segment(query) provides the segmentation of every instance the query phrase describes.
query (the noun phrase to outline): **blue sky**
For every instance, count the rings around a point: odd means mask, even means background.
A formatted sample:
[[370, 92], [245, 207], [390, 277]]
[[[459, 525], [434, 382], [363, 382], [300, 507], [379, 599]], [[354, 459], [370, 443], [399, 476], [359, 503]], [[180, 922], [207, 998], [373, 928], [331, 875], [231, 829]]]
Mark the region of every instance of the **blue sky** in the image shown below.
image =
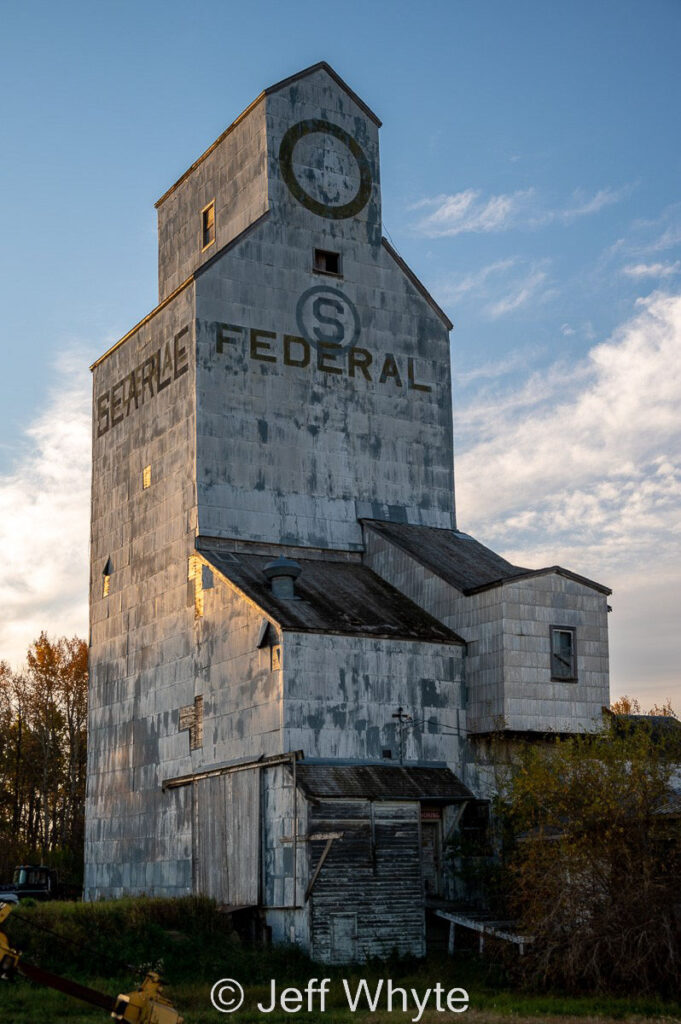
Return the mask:
[[638, 693], [646, 704], [669, 697], [681, 707], [677, 652], [681, 598], [680, 502], [681, 396], [681, 144], [681, 4], [676, 0], [563, 2], [488, 0], [348, 2], [334, 8], [314, 2], [203, 3], [41, 4], [6, 2], [0, 44], [1, 188], [0, 298], [4, 378], [0, 456], [0, 619], [0, 656], [16, 663], [41, 627], [54, 633], [86, 631], [90, 361], [156, 305], [156, 199], [265, 86], [325, 58], [380, 116], [385, 233], [455, 321], [453, 339], [459, 526], [524, 565], [563, 564], [614, 587], [611, 638], [613, 694]]

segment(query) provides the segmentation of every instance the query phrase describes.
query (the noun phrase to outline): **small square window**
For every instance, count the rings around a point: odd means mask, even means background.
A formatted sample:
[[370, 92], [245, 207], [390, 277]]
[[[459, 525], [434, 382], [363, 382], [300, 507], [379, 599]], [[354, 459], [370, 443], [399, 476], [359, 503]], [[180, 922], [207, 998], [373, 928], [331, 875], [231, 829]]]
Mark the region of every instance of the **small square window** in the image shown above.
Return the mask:
[[314, 249], [314, 263], [313, 268], [315, 272], [337, 276], [341, 276], [341, 258], [338, 252]]
[[551, 654], [551, 681], [576, 681], [577, 677], [576, 666], [576, 630], [571, 627], [562, 627], [552, 626], [550, 632]]
[[215, 242], [215, 211], [214, 200], [201, 210], [202, 247], [204, 250]]

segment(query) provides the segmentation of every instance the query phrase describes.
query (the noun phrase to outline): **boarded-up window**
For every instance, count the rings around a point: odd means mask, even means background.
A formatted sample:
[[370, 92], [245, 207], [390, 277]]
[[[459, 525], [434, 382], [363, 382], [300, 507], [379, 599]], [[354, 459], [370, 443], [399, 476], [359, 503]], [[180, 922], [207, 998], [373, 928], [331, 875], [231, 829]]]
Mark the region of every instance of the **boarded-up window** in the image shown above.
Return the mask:
[[193, 704], [180, 708], [179, 717], [179, 723], [178, 727], [180, 731], [189, 730], [189, 744], [190, 750], [200, 749], [203, 745], [203, 696], [196, 696]]

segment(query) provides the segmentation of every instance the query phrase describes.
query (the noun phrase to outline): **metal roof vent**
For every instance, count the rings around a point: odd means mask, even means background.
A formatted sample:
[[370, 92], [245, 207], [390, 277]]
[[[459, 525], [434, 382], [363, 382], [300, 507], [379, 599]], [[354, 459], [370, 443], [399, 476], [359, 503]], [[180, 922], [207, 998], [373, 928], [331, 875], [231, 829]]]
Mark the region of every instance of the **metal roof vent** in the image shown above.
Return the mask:
[[281, 600], [298, 600], [295, 594], [295, 581], [302, 571], [300, 564], [294, 560], [282, 556], [264, 566], [263, 572], [270, 582], [273, 595]]

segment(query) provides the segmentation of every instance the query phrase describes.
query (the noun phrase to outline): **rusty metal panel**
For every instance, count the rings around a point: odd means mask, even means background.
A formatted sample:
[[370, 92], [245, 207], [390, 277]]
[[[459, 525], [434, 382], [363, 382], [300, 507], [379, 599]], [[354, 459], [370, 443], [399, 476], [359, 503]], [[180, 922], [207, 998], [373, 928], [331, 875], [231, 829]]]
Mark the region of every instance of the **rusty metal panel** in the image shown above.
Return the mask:
[[196, 831], [195, 855], [197, 860], [196, 869], [196, 886], [199, 893], [213, 898], [220, 904], [235, 906], [257, 906], [259, 891], [260, 805], [260, 769], [201, 779], [194, 784], [195, 798], [197, 802], [194, 823]]

